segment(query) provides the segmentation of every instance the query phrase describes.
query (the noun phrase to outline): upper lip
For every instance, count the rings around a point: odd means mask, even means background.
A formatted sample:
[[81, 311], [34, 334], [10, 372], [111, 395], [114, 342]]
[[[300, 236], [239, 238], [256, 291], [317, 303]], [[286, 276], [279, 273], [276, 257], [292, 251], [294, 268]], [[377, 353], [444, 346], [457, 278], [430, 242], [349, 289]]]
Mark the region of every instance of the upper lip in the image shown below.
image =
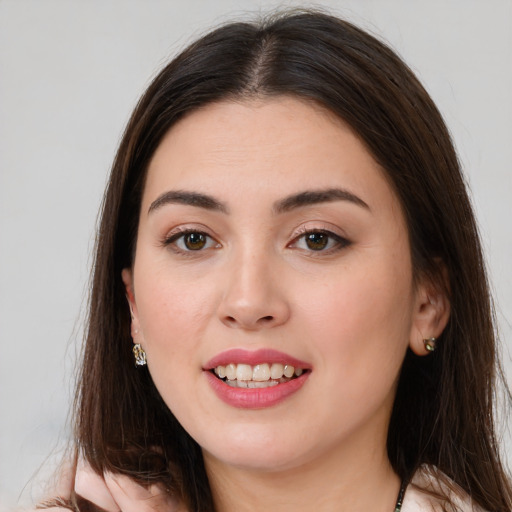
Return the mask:
[[296, 368], [311, 369], [311, 365], [287, 354], [273, 349], [261, 349], [253, 351], [249, 351], [245, 349], [231, 349], [222, 352], [211, 359], [204, 365], [203, 370], [210, 370], [220, 366], [224, 366], [232, 363], [237, 364], [247, 364], [252, 366], [265, 363], [279, 363], [285, 365], [291, 365]]

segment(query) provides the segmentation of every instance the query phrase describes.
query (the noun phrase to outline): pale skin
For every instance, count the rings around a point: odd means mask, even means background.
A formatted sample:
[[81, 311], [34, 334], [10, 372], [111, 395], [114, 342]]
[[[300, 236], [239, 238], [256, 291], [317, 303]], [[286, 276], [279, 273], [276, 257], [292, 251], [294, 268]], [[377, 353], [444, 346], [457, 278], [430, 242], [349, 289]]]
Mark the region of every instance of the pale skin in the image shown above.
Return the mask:
[[[354, 133], [344, 123], [314, 104], [287, 97], [214, 103], [188, 115], [168, 131], [152, 158], [143, 195], [134, 265], [122, 273], [132, 314], [132, 336], [145, 350], [152, 379], [167, 405], [201, 447], [217, 510], [221, 512], [316, 510], [392, 512], [400, 484], [386, 456], [386, 435], [400, 367], [408, 346], [418, 355], [428, 355], [422, 339], [440, 336], [449, 316], [449, 302], [441, 289], [420, 276], [414, 281], [407, 228], [400, 204], [381, 169]], [[308, 363], [312, 370], [302, 388], [276, 405], [248, 410], [220, 401], [205, 377], [205, 364], [215, 355], [232, 348], [251, 350], [273, 348]]]

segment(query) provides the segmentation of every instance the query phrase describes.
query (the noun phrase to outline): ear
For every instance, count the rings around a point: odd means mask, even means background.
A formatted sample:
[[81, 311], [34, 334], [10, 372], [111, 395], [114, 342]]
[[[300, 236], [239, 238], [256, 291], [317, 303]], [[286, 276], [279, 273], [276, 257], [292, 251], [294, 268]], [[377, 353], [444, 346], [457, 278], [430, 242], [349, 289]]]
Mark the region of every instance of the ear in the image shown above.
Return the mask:
[[423, 356], [431, 353], [427, 349], [424, 343], [424, 339], [435, 338], [439, 338], [446, 326], [450, 316], [450, 304], [448, 296], [448, 276], [446, 271], [441, 272], [444, 282], [433, 282], [431, 278], [426, 277], [422, 278], [421, 282], [417, 285], [410, 338], [410, 348], [417, 355]]
[[122, 270], [122, 279], [125, 286], [126, 296], [130, 310], [131, 318], [131, 335], [135, 343], [139, 343], [138, 338], [140, 338], [140, 325], [138, 311], [135, 299], [133, 283], [133, 273], [130, 268], [126, 268]]

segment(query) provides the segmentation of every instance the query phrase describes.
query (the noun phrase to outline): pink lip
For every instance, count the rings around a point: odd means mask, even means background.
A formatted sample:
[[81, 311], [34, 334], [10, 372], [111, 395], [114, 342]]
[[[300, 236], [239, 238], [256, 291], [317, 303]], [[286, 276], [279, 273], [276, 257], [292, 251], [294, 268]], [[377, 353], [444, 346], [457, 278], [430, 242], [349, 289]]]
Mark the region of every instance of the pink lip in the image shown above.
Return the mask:
[[202, 372], [206, 377], [209, 384], [220, 399], [229, 405], [237, 408], [252, 409], [261, 409], [273, 406], [283, 401], [291, 395], [298, 391], [306, 381], [311, 372], [307, 371], [300, 376], [289, 381], [275, 386], [264, 388], [239, 388], [231, 387], [222, 380], [218, 378], [210, 371]]
[[240, 364], [247, 364], [252, 366], [264, 363], [279, 363], [285, 365], [290, 365], [304, 369], [311, 369], [311, 365], [286, 354], [272, 349], [262, 349], [254, 351], [249, 351], [242, 349], [230, 349], [215, 356], [204, 365], [203, 370], [210, 370], [220, 365], [224, 366], [231, 363]]
[[299, 390], [312, 372], [306, 371], [301, 376], [275, 386], [264, 388], [239, 388], [231, 387], [222, 380], [218, 378], [210, 371], [218, 366], [224, 366], [232, 363], [254, 365], [265, 363], [279, 363], [285, 365], [289, 365], [306, 370], [311, 370], [312, 366], [305, 362], [284, 353], [271, 349], [263, 349], [252, 351], [241, 349], [230, 349], [215, 356], [203, 366], [204, 374], [209, 384], [220, 399], [233, 407], [251, 409], [260, 409], [273, 406], [281, 402]]

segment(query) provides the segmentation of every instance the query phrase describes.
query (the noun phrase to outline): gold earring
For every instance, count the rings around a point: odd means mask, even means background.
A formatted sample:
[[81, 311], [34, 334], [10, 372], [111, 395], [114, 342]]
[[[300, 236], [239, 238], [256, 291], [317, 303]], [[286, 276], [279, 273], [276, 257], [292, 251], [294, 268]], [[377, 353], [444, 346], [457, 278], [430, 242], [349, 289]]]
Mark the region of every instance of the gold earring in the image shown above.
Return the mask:
[[435, 337], [431, 337], [431, 338], [424, 339], [423, 341], [425, 348], [428, 352], [434, 352], [436, 349], [436, 344], [437, 340]]
[[147, 364], [146, 354], [144, 350], [139, 343], [138, 343], [134, 345], [132, 350], [134, 355], [135, 361], [136, 366], [143, 366]]

